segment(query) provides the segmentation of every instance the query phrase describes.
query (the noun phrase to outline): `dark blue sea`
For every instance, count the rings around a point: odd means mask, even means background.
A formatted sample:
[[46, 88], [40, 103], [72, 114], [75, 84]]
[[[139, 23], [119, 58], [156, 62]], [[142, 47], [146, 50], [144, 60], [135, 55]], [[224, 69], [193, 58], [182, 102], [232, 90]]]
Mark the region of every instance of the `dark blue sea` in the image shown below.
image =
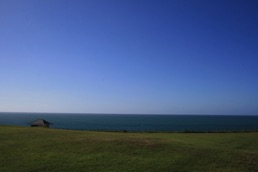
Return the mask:
[[258, 116], [220, 115], [150, 115], [108, 114], [79, 114], [53, 113], [10, 113], [0, 112], [0, 125], [7, 125], [30, 126], [27, 124], [37, 119], [44, 119], [49, 122], [53, 123], [52, 128], [65, 129], [80, 130], [103, 131], [123, 131], [125, 130], [129, 132], [183, 132], [187, 131], [194, 132], [216, 132], [239, 131], [258, 131]]

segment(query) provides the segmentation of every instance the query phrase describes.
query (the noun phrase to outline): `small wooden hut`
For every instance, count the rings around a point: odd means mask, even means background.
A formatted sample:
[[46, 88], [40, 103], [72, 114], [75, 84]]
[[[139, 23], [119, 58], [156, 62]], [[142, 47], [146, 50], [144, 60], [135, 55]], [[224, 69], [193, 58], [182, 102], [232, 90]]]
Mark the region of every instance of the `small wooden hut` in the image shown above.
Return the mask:
[[34, 121], [30, 123], [29, 123], [31, 127], [44, 127], [48, 128], [51, 127], [49, 126], [53, 124], [43, 119], [38, 119]]

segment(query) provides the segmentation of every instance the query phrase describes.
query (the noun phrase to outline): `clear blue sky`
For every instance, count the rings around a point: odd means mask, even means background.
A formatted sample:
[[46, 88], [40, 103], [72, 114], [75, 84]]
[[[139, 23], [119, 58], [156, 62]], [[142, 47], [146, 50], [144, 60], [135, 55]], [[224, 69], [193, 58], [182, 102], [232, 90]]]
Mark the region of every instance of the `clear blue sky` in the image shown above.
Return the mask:
[[174, 0], [80, 0], [0, 0], [0, 111], [47, 112], [109, 113], [141, 113], [164, 114], [231, 114], [258, 115], [258, 0]]

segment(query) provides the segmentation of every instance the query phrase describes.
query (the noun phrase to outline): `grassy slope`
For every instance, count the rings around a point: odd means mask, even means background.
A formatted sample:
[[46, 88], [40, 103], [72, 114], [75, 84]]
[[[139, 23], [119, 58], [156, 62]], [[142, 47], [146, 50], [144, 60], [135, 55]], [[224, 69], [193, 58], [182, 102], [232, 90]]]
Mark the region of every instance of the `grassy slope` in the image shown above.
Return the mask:
[[258, 171], [258, 133], [125, 133], [72, 131], [52, 129], [37, 128], [0, 126], [0, 172], [11, 171], [113, 171], [181, 171], [179, 172], [188, 171], [230, 171], [234, 172], [241, 171]]

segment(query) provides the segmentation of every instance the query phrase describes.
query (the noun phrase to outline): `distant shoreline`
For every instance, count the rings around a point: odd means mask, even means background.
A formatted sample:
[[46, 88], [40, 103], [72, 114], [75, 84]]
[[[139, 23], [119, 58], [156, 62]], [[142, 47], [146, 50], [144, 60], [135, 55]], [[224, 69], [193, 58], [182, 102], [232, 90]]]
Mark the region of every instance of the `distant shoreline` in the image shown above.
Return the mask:
[[220, 133], [254, 133], [258, 132], [258, 130], [251, 130], [233, 131], [192, 131], [188, 130], [184, 131], [137, 131], [115, 130], [93, 130], [75, 129], [71, 129], [59, 128], [55, 128], [49, 127], [51, 128], [37, 127], [24, 126], [14, 125], [1, 125], [0, 123], [0, 127], [16, 127], [38, 129], [36, 128], [43, 129], [51, 129], [58, 130], [77, 131], [94, 132], [102, 132], [119, 133], [168, 133], [166, 134], [172, 133], [170, 134], [177, 133], [189, 133], [195, 134], [193, 133], [200, 134], [204, 133], [202, 134], [215, 133], [213, 134]]

